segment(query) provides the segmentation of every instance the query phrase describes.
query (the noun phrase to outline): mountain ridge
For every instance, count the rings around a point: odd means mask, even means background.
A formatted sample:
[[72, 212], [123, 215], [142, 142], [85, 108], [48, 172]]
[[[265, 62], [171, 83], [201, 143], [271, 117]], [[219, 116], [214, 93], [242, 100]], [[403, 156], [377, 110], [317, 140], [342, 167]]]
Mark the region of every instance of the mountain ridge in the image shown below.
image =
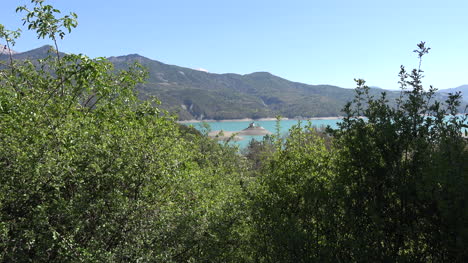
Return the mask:
[[[136, 86], [140, 99], [146, 99], [155, 96], [162, 102], [161, 107], [179, 116], [179, 120], [202, 119], [212, 119], [217, 120], [250, 118], [254, 119], [281, 116], [291, 118], [326, 117], [336, 117], [342, 115], [341, 110], [345, 103], [352, 100], [355, 94], [354, 89], [348, 89], [328, 84], [314, 85], [291, 81], [264, 71], [254, 72], [246, 74], [226, 73], [218, 74], [190, 68], [167, 64], [138, 54], [130, 54], [121, 56], [112, 56], [107, 58], [117, 69], [126, 69], [130, 65], [137, 62], [144, 66], [148, 71], [148, 77], [146, 82]], [[37, 59], [47, 56], [52, 46], [44, 46], [39, 48], [13, 55], [14, 59]], [[387, 90], [371, 87], [370, 94], [376, 97], [383, 92], [387, 92], [387, 98], [392, 101], [399, 96], [400, 91]], [[446, 96], [442, 89], [438, 96]], [[0, 58], [7, 56], [0, 54]]]
[[[173, 112], [177, 112], [181, 119], [201, 119], [205, 118], [216, 119], [252, 118], [273, 117], [278, 114], [287, 117], [295, 117], [299, 116], [310, 117], [339, 116], [339, 109], [336, 102], [327, 97], [320, 95], [327, 88], [331, 91], [345, 90], [345, 93], [354, 94], [353, 90], [330, 85], [311, 85], [287, 80], [267, 72], [255, 72], [243, 75], [232, 73], [217, 74], [205, 72], [173, 65], [166, 64], [138, 55], [111, 57], [107, 58], [118, 68], [125, 68], [127, 64], [137, 61], [147, 68], [150, 74], [147, 83], [141, 85], [139, 90], [143, 99], [147, 96], [155, 96], [160, 98], [163, 106]], [[317, 101], [329, 102], [325, 107], [307, 106], [305, 101], [299, 102], [305, 96]]]

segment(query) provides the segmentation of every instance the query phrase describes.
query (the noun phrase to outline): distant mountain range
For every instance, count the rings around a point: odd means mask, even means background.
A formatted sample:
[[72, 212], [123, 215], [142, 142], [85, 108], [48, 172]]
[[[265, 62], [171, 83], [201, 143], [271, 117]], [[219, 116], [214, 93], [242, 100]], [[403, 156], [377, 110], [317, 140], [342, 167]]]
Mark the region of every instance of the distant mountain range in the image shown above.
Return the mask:
[[468, 103], [468, 85], [462, 85], [460, 86], [455, 88], [443, 89], [442, 89], [437, 92], [444, 94], [459, 92], [461, 92], [463, 100]]
[[17, 52], [13, 50], [9, 49], [8, 48], [6, 45], [0, 45], [0, 55], [4, 55], [2, 54], [9, 55], [10, 53], [13, 54], [17, 54]]
[[147, 68], [149, 72], [149, 78], [147, 82], [139, 87], [140, 96], [144, 99], [149, 96], [157, 96], [162, 102], [162, 106], [173, 112], [178, 112], [180, 119], [224, 119], [273, 117], [278, 114], [285, 117], [308, 116], [336, 116], [340, 114], [340, 110], [346, 101], [354, 95], [353, 90], [341, 88], [329, 85], [308, 85], [289, 81], [265, 72], [258, 72], [245, 75], [233, 74], [215, 74], [166, 64], [137, 55], [118, 56], [108, 58], [118, 68], [124, 68], [133, 62], [137, 61]]
[[[225, 119], [273, 117], [277, 115], [290, 118], [301, 117], [314, 117], [337, 116], [342, 115], [341, 110], [346, 103], [354, 98], [354, 90], [342, 88], [331, 85], [311, 85], [290, 81], [266, 72], [257, 72], [245, 75], [233, 74], [216, 74], [162, 63], [139, 55], [130, 55], [107, 58], [119, 69], [125, 68], [137, 61], [148, 69], [149, 75], [147, 82], [137, 87], [140, 98], [146, 99], [154, 95], [162, 101], [161, 106], [171, 112], [178, 114], [180, 120], [195, 119]], [[50, 47], [45, 46], [40, 48], [13, 55], [17, 59], [29, 58], [34, 59], [46, 56]], [[390, 102], [399, 95], [400, 91], [392, 91], [375, 88], [371, 88], [371, 94], [377, 96], [383, 91], [387, 92]], [[441, 90], [439, 96], [446, 96], [447, 90]], [[461, 86], [462, 91], [467, 95], [466, 86]], [[5, 59], [6, 55], [0, 55], [0, 59]]]
[[[47, 56], [52, 46], [47, 45], [39, 48], [24, 52], [17, 52], [13, 51], [12, 54], [14, 55], [13, 58], [16, 59], [31, 59], [33, 60], [43, 58]], [[7, 53], [0, 53], [0, 59], [7, 59], [9, 55], [8, 51]]]

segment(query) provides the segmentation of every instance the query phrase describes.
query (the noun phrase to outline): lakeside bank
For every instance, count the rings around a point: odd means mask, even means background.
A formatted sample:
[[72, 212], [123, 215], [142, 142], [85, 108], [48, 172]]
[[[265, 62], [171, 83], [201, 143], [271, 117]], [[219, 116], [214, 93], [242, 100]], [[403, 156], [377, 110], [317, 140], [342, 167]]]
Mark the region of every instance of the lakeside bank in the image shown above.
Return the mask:
[[[195, 119], [191, 120], [180, 120], [175, 122], [183, 124], [186, 123], [200, 123], [205, 122], [209, 123], [216, 122], [256, 122], [271, 121], [275, 121], [278, 119], [274, 118], [260, 118], [256, 119], [248, 118], [244, 118], [240, 119], [234, 119], [216, 120], [212, 119], [200, 120]], [[342, 116], [336, 116], [334, 117], [322, 117], [300, 118], [284, 118], [286, 117], [279, 119], [282, 121], [305, 121], [312, 120], [310, 121], [317, 120], [332, 120], [341, 119], [344, 117]]]

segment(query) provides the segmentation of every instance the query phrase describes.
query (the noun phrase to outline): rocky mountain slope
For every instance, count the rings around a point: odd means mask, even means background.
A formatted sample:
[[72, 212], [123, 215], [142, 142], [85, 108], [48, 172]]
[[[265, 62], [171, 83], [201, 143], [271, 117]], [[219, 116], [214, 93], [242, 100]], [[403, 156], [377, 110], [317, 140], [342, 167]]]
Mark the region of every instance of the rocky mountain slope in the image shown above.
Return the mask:
[[[162, 102], [162, 106], [179, 115], [180, 119], [224, 119], [273, 117], [279, 114], [284, 117], [310, 117], [339, 116], [345, 103], [353, 98], [355, 92], [351, 89], [346, 89], [331, 85], [311, 85], [290, 81], [266, 72], [257, 72], [245, 75], [233, 74], [215, 74], [172, 65], [168, 65], [139, 55], [129, 55], [109, 58], [118, 68], [124, 68], [136, 61], [140, 63], [149, 70], [149, 78], [147, 82], [139, 87], [140, 95], [143, 99], [152, 96], [157, 96]], [[372, 89], [373, 95], [378, 95], [382, 90]], [[389, 91], [395, 96], [398, 92]]]
[[[138, 55], [130, 55], [107, 58], [115, 65], [116, 69], [123, 69], [137, 61], [148, 69], [149, 75], [147, 82], [136, 87], [141, 99], [147, 99], [152, 96], [156, 97], [162, 102], [160, 106], [178, 115], [180, 120], [195, 119], [226, 119], [274, 117], [278, 115], [288, 118], [338, 116], [342, 114], [341, 110], [346, 103], [354, 98], [354, 90], [346, 89], [331, 85], [311, 85], [290, 81], [266, 72], [257, 72], [245, 75], [233, 74], [216, 74], [173, 65], [166, 64]], [[48, 55], [51, 46], [45, 46], [40, 48], [13, 55], [17, 59], [35, 59], [42, 58]], [[393, 101], [401, 92], [371, 88], [371, 95], [378, 96], [385, 91], [389, 100]], [[440, 100], [445, 100], [446, 92], [453, 92], [449, 90], [441, 90], [438, 96]], [[464, 90], [465, 95], [467, 86], [462, 86], [455, 89]], [[0, 54], [0, 59], [7, 59], [8, 55]]]

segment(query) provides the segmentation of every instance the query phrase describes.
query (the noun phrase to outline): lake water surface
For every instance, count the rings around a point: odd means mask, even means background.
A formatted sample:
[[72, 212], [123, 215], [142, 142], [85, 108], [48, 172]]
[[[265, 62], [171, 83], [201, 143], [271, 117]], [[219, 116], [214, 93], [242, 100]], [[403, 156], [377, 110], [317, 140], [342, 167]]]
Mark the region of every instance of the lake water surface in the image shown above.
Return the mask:
[[[226, 131], [240, 131], [248, 127], [252, 121], [221, 121], [217, 122], [208, 122], [204, 123], [196, 122], [187, 122], [183, 124], [187, 125], [191, 125], [201, 131], [205, 130], [204, 125], [208, 124], [210, 127], [210, 131], [217, 131], [221, 130]], [[337, 124], [342, 120], [339, 118], [329, 118], [325, 119], [318, 119], [310, 120], [313, 126], [318, 127], [324, 127], [329, 126], [333, 128], [338, 128]], [[276, 130], [276, 120], [262, 120], [260, 121], [253, 121], [257, 124], [261, 126], [274, 134]], [[280, 130], [283, 136], [287, 133], [292, 126], [298, 124], [298, 120], [280, 120]], [[239, 145], [241, 149], [246, 147], [251, 140], [252, 139], [258, 140], [262, 140], [263, 136], [242, 136], [243, 140], [239, 141], [233, 141], [230, 143]], [[303, 120], [301, 125], [305, 125], [308, 121]], [[468, 132], [466, 128], [461, 131], [463, 133]]]
[[[196, 122], [188, 122], [183, 124], [187, 125], [191, 125], [198, 130], [203, 131], [204, 125], [208, 124], [210, 127], [210, 131], [216, 131], [220, 130], [227, 131], [240, 131], [248, 127], [252, 121], [221, 121], [217, 122], [208, 122], [204, 123]], [[331, 119], [321, 119], [311, 120], [312, 125], [316, 127], [324, 127], [329, 126], [333, 128], [337, 128], [337, 123], [342, 119], [338, 118]], [[276, 120], [261, 120], [259, 121], [253, 121], [257, 124], [261, 126], [272, 133], [276, 133]], [[280, 120], [280, 130], [282, 135], [286, 134], [292, 126], [298, 124], [298, 120]], [[251, 139], [262, 140], [263, 136], [246, 136], [242, 135], [243, 140], [233, 142], [231, 143], [236, 144], [243, 148], [247, 146]], [[301, 121], [304, 126], [308, 121]]]

